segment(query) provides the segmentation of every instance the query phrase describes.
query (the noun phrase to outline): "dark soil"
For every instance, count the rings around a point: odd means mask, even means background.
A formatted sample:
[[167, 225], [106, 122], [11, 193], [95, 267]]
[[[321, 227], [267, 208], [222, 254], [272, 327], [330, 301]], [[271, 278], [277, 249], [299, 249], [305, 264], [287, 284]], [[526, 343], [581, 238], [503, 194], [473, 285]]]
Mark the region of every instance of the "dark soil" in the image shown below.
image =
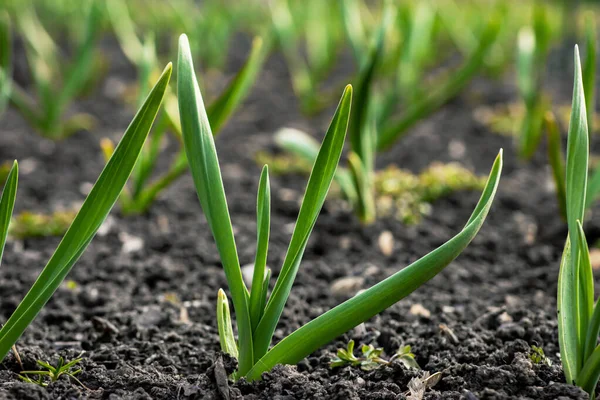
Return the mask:
[[[351, 339], [384, 348], [389, 357], [403, 344], [410, 344], [423, 371], [442, 372], [442, 380], [424, 396], [428, 399], [585, 399], [588, 395], [564, 382], [559, 358], [555, 299], [559, 260], [567, 230], [559, 215], [543, 150], [529, 163], [518, 162], [511, 139], [493, 134], [475, 122], [472, 112], [477, 105], [504, 102], [517, 99], [511, 75], [499, 81], [481, 79], [473, 82], [469, 91], [414, 128], [411, 134], [379, 159], [380, 167], [392, 163], [418, 172], [434, 161], [457, 160], [478, 173], [486, 175], [500, 147], [505, 149], [505, 164], [499, 192], [485, 226], [464, 253], [441, 274], [400, 303], [302, 361], [298, 366], [279, 366], [257, 383], [229, 382], [223, 377], [234, 368], [232, 361], [220, 353], [215, 317], [216, 292], [227, 285], [208, 226], [199, 206], [189, 175], [167, 190], [146, 216], [122, 217], [116, 210], [68, 277], [74, 284], [62, 286], [17, 344], [27, 370], [39, 359], [55, 362], [60, 355], [69, 360], [83, 352], [82, 372], [78, 377], [88, 389], [65, 378], [44, 388], [18, 381], [19, 367], [11, 354], [0, 367], [0, 397], [14, 399], [95, 398], [162, 399], [228, 398], [267, 399], [403, 399], [409, 380], [421, 373], [397, 363], [368, 372], [350, 367], [330, 370], [328, 360]], [[433, 213], [416, 226], [407, 226], [388, 218], [365, 228], [335, 202], [327, 202], [317, 223], [275, 338], [279, 339], [362, 288], [374, 284], [434, 249], [461, 229], [477, 201], [479, 193], [457, 193], [434, 204]], [[80, 133], [58, 144], [38, 137], [13, 109], [0, 119], [0, 161], [18, 159], [22, 164], [17, 209], [49, 212], [83, 201], [85, 189], [100, 173], [104, 162], [98, 144], [105, 135], [118, 140], [133, 115], [132, 110], [111, 94], [113, 85], [134, 80], [134, 72], [110, 39], [102, 44], [111, 68], [93, 97], [75, 106], [96, 116], [100, 125], [91, 133]], [[321, 137], [333, 112], [329, 110], [311, 121], [299, 114], [283, 61], [276, 55], [271, 57], [246, 103], [216, 140], [242, 265], [253, 262], [255, 239], [255, 196], [260, 170], [252, 155], [260, 149], [275, 149], [271, 134], [282, 125], [299, 126]], [[8, 242], [0, 278], [0, 314], [6, 320], [57, 246], [58, 237]], [[300, 176], [272, 176], [272, 236], [268, 264], [277, 272], [282, 262], [307, 178]], [[361, 285], [334, 297], [330, 287], [336, 279], [360, 276]], [[236, 70], [249, 46], [247, 40], [238, 40], [226, 77]], [[393, 255], [385, 257], [378, 246], [378, 236], [388, 230], [394, 237]], [[534, 364], [529, 357], [532, 345], [542, 347], [553, 365]], [[591, 244], [600, 237], [600, 220], [592, 218], [586, 228]], [[570, 85], [556, 89], [563, 102], [570, 102]], [[570, 72], [562, 70], [552, 76], [570, 82]], [[169, 145], [164, 154], [164, 166], [176, 149]]]

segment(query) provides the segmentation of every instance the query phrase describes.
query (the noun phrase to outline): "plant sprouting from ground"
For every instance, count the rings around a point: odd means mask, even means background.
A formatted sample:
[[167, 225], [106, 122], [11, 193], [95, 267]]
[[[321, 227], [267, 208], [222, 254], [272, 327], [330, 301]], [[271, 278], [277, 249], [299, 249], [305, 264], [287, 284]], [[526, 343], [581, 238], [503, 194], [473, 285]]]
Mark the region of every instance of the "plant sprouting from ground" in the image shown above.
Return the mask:
[[558, 327], [561, 358], [566, 381], [581, 387], [594, 399], [596, 386], [600, 375], [600, 348], [597, 344], [600, 327], [600, 302], [594, 303], [594, 282], [589, 250], [582, 224], [585, 216], [588, 169], [589, 145], [589, 135], [583, 79], [578, 47], [576, 45], [574, 59], [574, 84], [571, 116], [568, 135], [566, 165], [566, 208], [568, 233], [561, 261], [558, 283], [557, 305], [558, 311]]
[[341, 155], [348, 123], [352, 98], [352, 86], [346, 87], [314, 163], [287, 252], [273, 288], [269, 293], [271, 275], [266, 267], [270, 222], [270, 191], [268, 168], [264, 167], [260, 178], [257, 200], [257, 248], [251, 289], [247, 288], [243, 280], [216, 150], [210, 125], [195, 74], [187, 37], [180, 36], [177, 78], [178, 97], [183, 138], [199, 200], [216, 243], [226, 276], [235, 313], [238, 336], [236, 341], [226, 298], [221, 292], [217, 305], [217, 320], [224, 350], [238, 359], [237, 378], [245, 377], [250, 381], [260, 379], [262, 373], [271, 370], [276, 364], [295, 364], [322, 346], [386, 309], [415, 290], [442, 270], [464, 250], [480, 229], [491, 206], [499, 180], [502, 166], [502, 152], [498, 155], [491, 170], [489, 179], [478, 204], [464, 228], [446, 243], [414, 263], [304, 325], [271, 347], [272, 338], [290, 293], [311, 233], [332, 181]]
[[361, 350], [362, 356], [358, 357], [354, 356], [354, 340], [349, 340], [346, 350], [342, 348], [337, 350], [336, 357], [331, 360], [330, 365], [331, 368], [339, 367], [348, 365], [360, 367], [363, 370], [367, 371], [379, 368], [384, 365], [388, 365], [397, 360], [404, 364], [408, 368], [413, 368], [420, 369], [419, 365], [416, 363], [415, 356], [412, 352], [409, 345], [400, 347], [396, 353], [391, 358], [387, 359], [382, 358], [383, 348], [376, 348], [372, 345], [362, 345]]
[[[54, 253], [27, 294], [0, 330], [0, 360], [3, 359], [48, 301], [90, 243], [117, 200], [133, 169], [159, 109], [171, 75], [172, 67], [169, 63], [124, 134], [119, 144], [94, 185]], [[3, 251], [15, 202], [18, 179], [18, 166], [16, 160], [7, 178], [0, 202], [0, 260]]]
[[[23, 381], [45, 387], [51, 382], [55, 382], [63, 376], [71, 378], [81, 385], [85, 387], [76, 376], [77, 375], [82, 372], [82, 369], [74, 369], [82, 360], [82, 358], [77, 358], [67, 363], [65, 363], [64, 357], [60, 357], [55, 367], [50, 364], [50, 363], [39, 360], [36, 361], [41, 368], [40, 370], [35, 370], [21, 371], [19, 377]], [[33, 376], [37, 376], [37, 379], [34, 379]]]
[[532, 26], [524, 26], [519, 32], [517, 44], [517, 84], [525, 106], [525, 114], [522, 121], [521, 132], [519, 136], [519, 152], [521, 157], [530, 158], [537, 148], [540, 140], [543, 126], [544, 115], [549, 106], [548, 101], [544, 96], [542, 90], [543, 74], [550, 43], [550, 33], [545, 6], [541, 4], [535, 4], [533, 11], [533, 19]]
[[537, 347], [539, 346], [532, 345], [531, 347], [531, 351], [529, 355], [529, 359], [535, 364], [545, 364], [543, 365], [551, 366], [552, 364], [551, 360], [547, 358], [542, 347]]
[[101, 12], [96, 2], [88, 2], [85, 31], [68, 67], [64, 68], [59, 47], [50, 34], [46, 31], [38, 18], [32, 5], [17, 8], [16, 25], [25, 43], [26, 53], [32, 76], [34, 97], [30, 96], [27, 91], [14, 81], [10, 82], [9, 98], [11, 103], [32, 126], [42, 135], [52, 139], [62, 139], [80, 130], [90, 130], [94, 121], [91, 115], [82, 113], [66, 116], [68, 110], [74, 99], [82, 94], [98, 74], [94, 47], [101, 23]]
[[[125, 214], [137, 214], [145, 212], [162, 192], [186, 172], [188, 167], [184, 149], [181, 147], [167, 171], [157, 175], [157, 165], [166, 131], [170, 131], [177, 142], [181, 143], [181, 134], [176, 95], [171, 89], [166, 90], [163, 109], [135, 168], [129, 185], [124, 191], [120, 199], [121, 211]], [[160, 72], [154, 36], [150, 33], [140, 38], [136, 32], [136, 27], [130, 16], [126, 2], [122, 0], [109, 0], [107, 4], [107, 11], [122, 49], [129, 60], [136, 66], [138, 73], [138, 107], [151, 83]], [[268, 52], [268, 46], [264, 45], [261, 37], [255, 37], [249, 55], [245, 63], [228, 85], [208, 107], [208, 114], [210, 118], [213, 134], [217, 135], [246, 97], [257, 78]], [[106, 158], [110, 157], [115, 147], [106, 137], [100, 144]]]
[[[334, 177], [343, 195], [350, 204], [361, 222], [367, 224], [374, 222], [377, 215], [375, 172], [375, 162], [377, 151], [390, 145], [402, 136], [411, 125], [435, 110], [456, 94], [483, 63], [484, 56], [491, 45], [499, 27], [493, 22], [487, 27], [481, 39], [481, 45], [467, 62], [468, 71], [458, 72], [439, 87], [434, 96], [420, 95], [410, 104], [421, 104], [416, 108], [408, 108], [407, 117], [397, 127], [395, 121], [390, 125], [389, 117], [399, 98], [392, 94], [398, 92], [397, 88], [383, 97], [376, 92], [376, 70], [382, 62], [385, 45], [384, 40], [396, 17], [397, 7], [393, 2], [386, 2], [383, 12], [383, 17], [366, 48], [362, 42], [369, 42], [356, 28], [360, 14], [357, 1], [343, 2], [343, 8], [346, 26], [355, 53], [360, 65], [355, 84], [355, 95], [353, 101], [353, 113], [350, 118], [348, 135], [351, 149], [347, 159], [347, 168], [339, 167]], [[421, 43], [411, 38], [430, 34], [422, 32], [423, 26], [416, 21], [407, 34], [406, 53], [402, 55], [400, 64], [402, 69], [399, 73], [400, 77], [411, 76], [400, 80], [398, 85], [402, 88], [413, 87], [418, 68], [412, 70], [408, 65], [420, 65], [420, 54], [426, 52]], [[281, 147], [311, 164], [315, 161], [319, 146], [317, 142], [302, 132], [285, 128], [278, 133], [277, 142]], [[432, 11], [424, 4], [423, 8], [418, 8], [412, 17], [418, 20], [430, 20]]]

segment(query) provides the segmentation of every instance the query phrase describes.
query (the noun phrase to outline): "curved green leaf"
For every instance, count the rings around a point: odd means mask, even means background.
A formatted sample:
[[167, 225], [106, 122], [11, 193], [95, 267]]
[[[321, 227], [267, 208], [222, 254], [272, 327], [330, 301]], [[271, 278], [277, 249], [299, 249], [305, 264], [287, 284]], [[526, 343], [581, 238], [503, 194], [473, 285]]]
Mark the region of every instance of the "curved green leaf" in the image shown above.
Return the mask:
[[242, 277], [233, 230], [229, 213], [212, 132], [194, 70], [190, 47], [186, 34], [180, 36], [177, 75], [178, 102], [182, 133], [185, 150], [200, 203], [216, 243], [230, 289], [237, 322], [239, 338], [239, 373], [243, 376], [253, 365], [253, 354], [252, 333], [249, 309], [249, 295]]

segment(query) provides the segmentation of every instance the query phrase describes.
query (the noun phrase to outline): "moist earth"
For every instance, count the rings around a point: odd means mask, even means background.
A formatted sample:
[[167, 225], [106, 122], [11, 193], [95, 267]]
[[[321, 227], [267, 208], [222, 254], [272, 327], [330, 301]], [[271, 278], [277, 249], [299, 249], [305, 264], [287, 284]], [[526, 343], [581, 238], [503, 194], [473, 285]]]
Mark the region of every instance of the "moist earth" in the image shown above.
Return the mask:
[[[518, 99], [512, 73], [501, 79], [477, 78], [463, 94], [412, 129], [411, 133], [378, 159], [379, 168], [394, 163], [417, 173], [435, 161], [457, 161], [485, 176], [500, 148], [504, 148], [504, 171], [496, 199], [481, 232], [459, 258], [436, 277], [402, 301], [293, 366], [279, 366], [255, 383], [227, 381], [236, 363], [220, 352], [215, 315], [216, 290], [228, 287], [215, 246], [188, 175], [169, 188], [144, 216], [123, 217], [116, 208], [83, 256], [17, 345], [26, 369], [35, 369], [35, 359], [55, 363], [60, 355], [70, 360], [82, 354], [80, 384], [65, 377], [45, 388], [18, 380], [19, 365], [11, 353], [0, 368], [0, 398], [13, 399], [89, 398], [94, 399], [400, 399], [408, 395], [408, 382], [426, 371], [443, 373], [438, 385], [426, 391], [424, 399], [588, 399], [587, 393], [565, 382], [559, 358], [556, 313], [556, 286], [560, 257], [566, 236], [565, 224], [560, 218], [543, 146], [529, 163], [518, 160], [512, 138], [495, 135], [473, 118], [474, 108]], [[416, 226], [406, 226], [390, 217], [364, 227], [338, 200], [325, 203], [306, 250], [304, 259], [275, 336], [275, 342], [328, 309], [413, 262], [456, 234], [467, 220], [480, 194], [460, 191], [434, 203], [431, 214]], [[93, 132], [80, 132], [59, 143], [41, 138], [12, 108], [0, 119], [0, 161], [20, 160], [21, 172], [16, 211], [50, 212], [79, 204], [104, 165], [98, 141], [105, 136], [117, 141], [133, 116], [133, 110], [125, 105], [114, 89], [134, 81], [135, 72], [109, 37], [101, 43], [110, 67], [93, 96], [75, 104], [73, 110], [91, 112], [99, 121]], [[252, 156], [260, 150], [276, 151], [272, 133], [283, 125], [302, 128], [321, 139], [333, 113], [332, 107], [312, 119], [300, 115], [283, 59], [277, 53], [270, 57], [248, 99], [216, 140], [242, 266], [253, 262], [255, 245], [255, 197], [260, 171]], [[0, 314], [5, 321], [27, 291], [59, 242], [58, 237], [8, 241], [0, 276]], [[282, 264], [307, 178], [299, 175], [272, 176], [272, 229], [268, 263], [276, 274]], [[383, 348], [388, 358], [402, 345], [410, 345], [422, 371], [412, 370], [397, 361], [369, 372], [353, 367], [329, 369], [329, 360], [350, 340]], [[560, 60], [572, 58], [559, 51], [551, 70], [553, 94], [563, 103], [570, 103], [571, 70]], [[239, 68], [249, 47], [249, 39], [237, 37], [221, 85]], [[600, 238], [600, 221], [594, 211], [586, 226], [590, 244]], [[387, 230], [393, 235], [393, 252], [383, 255], [377, 240]], [[165, 169], [178, 148], [171, 142], [164, 150], [159, 167]], [[532, 346], [542, 347], [551, 365], [531, 361]], [[338, 73], [339, 81], [352, 73], [343, 64]], [[343, 290], [331, 291], [332, 283], [344, 279]], [[26, 72], [16, 77], [26, 84]], [[21, 67], [25, 59], [18, 51]]]

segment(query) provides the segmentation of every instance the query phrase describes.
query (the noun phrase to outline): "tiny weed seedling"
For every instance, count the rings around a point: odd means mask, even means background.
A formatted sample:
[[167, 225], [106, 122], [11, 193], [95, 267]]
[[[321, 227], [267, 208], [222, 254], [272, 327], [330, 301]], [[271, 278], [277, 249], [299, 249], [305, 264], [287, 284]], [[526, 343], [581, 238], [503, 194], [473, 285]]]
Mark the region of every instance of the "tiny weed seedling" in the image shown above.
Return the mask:
[[336, 357], [330, 361], [330, 368], [346, 366], [357, 366], [366, 371], [376, 369], [384, 365], [388, 365], [395, 360], [402, 362], [407, 368], [413, 368], [420, 369], [419, 365], [416, 363], [415, 356], [411, 351], [411, 347], [407, 345], [400, 348], [391, 358], [387, 360], [381, 357], [384, 348], [376, 348], [372, 345], [362, 345], [361, 350], [362, 356], [357, 358], [354, 354], [354, 341], [350, 339], [346, 349], [338, 349]]
[[529, 359], [535, 364], [542, 364], [548, 366], [552, 366], [552, 364], [551, 360], [547, 358], [545, 354], [543, 349], [540, 347], [532, 345], [531, 347], [531, 351], [529, 355]]
[[[187, 171], [188, 165], [183, 147], [180, 150], [167, 171], [155, 177], [162, 144], [166, 131], [172, 132], [177, 142], [181, 143], [181, 135], [176, 94], [168, 88], [165, 95], [163, 112], [160, 116], [147, 144], [144, 149], [134, 170], [130, 184], [124, 191], [120, 198], [121, 210], [124, 214], [139, 214], [145, 212], [160, 194]], [[111, 20], [115, 33], [126, 56], [136, 66], [138, 73], [138, 107], [152, 81], [160, 71], [154, 37], [148, 34], [142, 40], [136, 33], [136, 27], [130, 16], [126, 2], [122, 0], [109, 0], [107, 4], [107, 13]], [[263, 38], [255, 37], [246, 62], [219, 96], [209, 105], [208, 110], [213, 134], [216, 136], [246, 97], [257, 78], [268, 52], [268, 46], [263, 45]], [[100, 145], [107, 160], [115, 148], [110, 139], [103, 139]]]
[[244, 377], [251, 381], [260, 379], [263, 372], [270, 371], [276, 364], [295, 364], [322, 346], [393, 305], [439, 273], [465, 249], [480, 229], [489, 211], [498, 185], [502, 167], [502, 151], [496, 159], [481, 197], [465, 227], [446, 243], [414, 263], [304, 325], [271, 347], [272, 338], [290, 293], [311, 233], [332, 181], [341, 155], [349, 119], [352, 99], [352, 86], [346, 86], [314, 163], [287, 252], [274, 286], [269, 295], [271, 274], [266, 267], [270, 222], [270, 191], [268, 168], [264, 167], [260, 178], [257, 200], [257, 248], [251, 289], [247, 288], [242, 276], [239, 259], [212, 132], [195, 74], [187, 36], [180, 36], [177, 72], [178, 99], [184, 145], [200, 203], [215, 241], [226, 276], [235, 313], [238, 339], [234, 337], [228, 302], [224, 292], [219, 292], [217, 304], [217, 321], [223, 350], [239, 359], [235, 378]]
[[[76, 365], [82, 361], [82, 358], [78, 358], [66, 363], [63, 357], [60, 357], [56, 366], [53, 366], [47, 362], [39, 360], [36, 363], [42, 368], [39, 370], [24, 371], [20, 372], [19, 379], [25, 382], [35, 384], [44, 387], [48, 386], [49, 382], [55, 382], [62, 377], [69, 377], [85, 388], [85, 385], [75, 376], [83, 371], [80, 369], [75, 369]], [[37, 375], [37, 379], [33, 378]]]
[[[87, 8], [85, 31], [74, 54], [72, 64], [66, 69], [62, 66], [60, 48], [44, 28], [37, 16], [32, 5], [17, 7], [16, 24], [19, 32], [25, 43], [26, 53], [33, 80], [34, 97], [30, 96], [27, 91], [14, 81], [10, 81], [9, 98], [11, 103], [32, 126], [41, 134], [51, 139], [63, 139], [80, 130], [89, 130], [95, 121], [90, 114], [78, 113], [67, 117], [66, 114], [72, 101], [84, 92], [99, 73], [97, 66], [94, 47], [101, 23], [101, 12], [96, 2], [90, 2]], [[0, 79], [9, 79], [9, 68], [2, 68], [4, 72], [0, 75]], [[1, 62], [8, 59], [3, 54]]]
[[567, 383], [579, 385], [595, 399], [595, 391], [600, 374], [600, 348], [597, 344], [600, 327], [600, 304], [597, 300], [594, 305], [594, 281], [588, 245], [582, 225], [585, 213], [588, 171], [589, 143], [588, 123], [583, 79], [578, 47], [576, 45], [574, 59], [574, 82], [572, 108], [568, 135], [566, 165], [566, 208], [568, 233], [561, 261], [558, 283], [557, 303], [559, 340], [561, 359]]
[[[3, 359], [48, 301], [88, 246], [117, 200], [133, 169], [159, 109], [172, 72], [172, 67], [169, 63], [124, 134], [119, 144], [94, 185], [54, 253], [27, 294], [0, 330], [0, 361]], [[18, 180], [18, 166], [16, 160], [6, 180], [0, 201], [0, 260], [3, 251], [15, 202]], [[41, 365], [48, 369], [47, 373], [37, 375], [51, 375], [57, 377], [59, 372], [68, 373], [73, 363], [61, 364], [53, 371], [47, 364]], [[66, 364], [70, 367], [65, 369]]]

